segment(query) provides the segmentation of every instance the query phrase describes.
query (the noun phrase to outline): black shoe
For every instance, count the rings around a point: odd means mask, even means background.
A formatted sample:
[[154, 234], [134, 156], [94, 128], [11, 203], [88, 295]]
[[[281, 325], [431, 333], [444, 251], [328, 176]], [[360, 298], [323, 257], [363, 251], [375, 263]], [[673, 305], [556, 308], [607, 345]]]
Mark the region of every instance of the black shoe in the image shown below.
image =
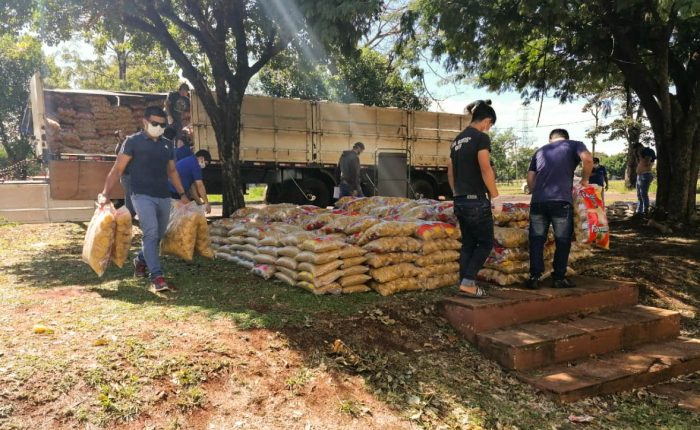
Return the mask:
[[567, 278], [563, 278], [565, 279], [558, 279], [553, 280], [553, 288], [572, 288], [576, 286], [574, 282]]
[[540, 288], [539, 283], [539, 278], [535, 278], [531, 277], [525, 281], [525, 287], [528, 289], [535, 290]]

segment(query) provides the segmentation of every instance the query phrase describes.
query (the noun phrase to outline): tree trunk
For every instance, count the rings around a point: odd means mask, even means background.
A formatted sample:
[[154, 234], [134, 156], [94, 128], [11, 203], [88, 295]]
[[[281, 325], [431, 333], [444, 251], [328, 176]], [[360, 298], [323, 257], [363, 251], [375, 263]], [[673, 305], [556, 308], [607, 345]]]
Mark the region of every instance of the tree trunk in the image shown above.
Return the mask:
[[217, 131], [217, 138], [222, 167], [223, 203], [223, 217], [230, 217], [236, 210], [245, 206], [243, 194], [243, 186], [240, 169], [240, 129], [243, 94], [232, 90], [229, 94], [227, 102], [219, 104], [222, 115], [222, 130]]
[[624, 177], [625, 181], [625, 187], [628, 189], [632, 189], [636, 187], [636, 171], [637, 163], [636, 150], [638, 143], [636, 144], [629, 140], [627, 148], [627, 160]]
[[126, 53], [122, 52], [116, 52], [117, 60], [118, 62], [119, 80], [124, 81], [126, 81], [127, 61], [127, 57]]

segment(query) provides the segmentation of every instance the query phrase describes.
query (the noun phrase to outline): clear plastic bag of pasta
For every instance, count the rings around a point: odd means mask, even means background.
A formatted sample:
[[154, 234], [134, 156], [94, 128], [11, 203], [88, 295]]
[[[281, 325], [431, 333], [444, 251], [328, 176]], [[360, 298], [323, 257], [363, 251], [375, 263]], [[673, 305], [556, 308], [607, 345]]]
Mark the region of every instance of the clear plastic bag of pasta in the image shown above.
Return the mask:
[[175, 206], [170, 215], [170, 219], [164, 236], [161, 242], [161, 254], [175, 256], [186, 261], [191, 261], [193, 257], [198, 229], [198, 216], [200, 211], [195, 202], [191, 202], [187, 204]]
[[132, 219], [131, 214], [125, 206], [123, 206], [115, 211], [115, 235], [112, 249], [111, 260], [117, 267], [122, 268], [128, 257], [132, 241]]
[[111, 258], [116, 226], [115, 217], [115, 211], [113, 205], [109, 204], [96, 209], [90, 222], [87, 229], [82, 252], [82, 260], [90, 266], [94, 270], [97, 275], [101, 277], [104, 273], [109, 263]]
[[209, 234], [209, 230], [205, 213], [203, 207], [198, 206], [199, 212], [197, 215], [197, 232], [195, 245], [195, 249], [198, 254], [206, 258], [214, 258], [213, 250], [211, 248], [211, 242]]

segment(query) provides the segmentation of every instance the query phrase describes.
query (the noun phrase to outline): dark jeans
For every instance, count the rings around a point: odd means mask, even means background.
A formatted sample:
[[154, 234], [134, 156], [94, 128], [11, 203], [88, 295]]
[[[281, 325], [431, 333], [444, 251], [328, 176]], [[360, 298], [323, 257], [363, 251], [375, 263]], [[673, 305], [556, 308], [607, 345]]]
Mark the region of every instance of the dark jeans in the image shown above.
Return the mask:
[[653, 181], [654, 177], [651, 172], [648, 172], [637, 175], [636, 184], [636, 188], [638, 200], [638, 205], [636, 213], [641, 214], [646, 214], [649, 209], [649, 196], [648, 194], [650, 186]]
[[[348, 183], [344, 181], [341, 181], [339, 185], [340, 191], [340, 197], [351, 196], [352, 196], [355, 190], [354, 186], [353, 186]], [[364, 197], [363, 194], [361, 187], [360, 186], [357, 190], [357, 196], [355, 197]]]
[[573, 234], [573, 208], [571, 203], [560, 201], [551, 201], [553, 202], [532, 203], [530, 209], [529, 242], [530, 266], [530, 274], [532, 278], [540, 278], [545, 271], [543, 254], [550, 224], [553, 226], [556, 246], [553, 265], [554, 269], [553, 278], [557, 280], [564, 279], [566, 272]]
[[460, 268], [460, 280], [475, 280], [478, 272], [483, 266], [493, 247], [494, 237], [494, 227], [490, 201], [486, 199], [470, 200], [457, 196], [454, 201], [454, 212], [459, 222], [462, 238], [462, 245], [459, 262]]

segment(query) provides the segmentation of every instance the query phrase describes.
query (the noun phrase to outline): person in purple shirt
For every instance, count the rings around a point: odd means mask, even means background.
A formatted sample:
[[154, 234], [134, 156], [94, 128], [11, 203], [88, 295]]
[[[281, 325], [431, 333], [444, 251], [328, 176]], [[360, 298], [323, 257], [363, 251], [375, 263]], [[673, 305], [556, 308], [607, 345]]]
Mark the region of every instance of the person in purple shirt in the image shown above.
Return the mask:
[[573, 234], [573, 211], [572, 192], [574, 171], [579, 163], [583, 163], [581, 185], [587, 186], [593, 165], [592, 155], [581, 141], [570, 140], [568, 132], [563, 129], [556, 129], [551, 131], [548, 144], [537, 150], [531, 161], [527, 178], [528, 188], [533, 190], [530, 211], [529, 240], [530, 276], [526, 283], [526, 287], [532, 289], [540, 288], [538, 282], [544, 271], [544, 261], [543, 254], [550, 223], [553, 227], [556, 245], [553, 264], [553, 288], [568, 288], [576, 286], [571, 280], [565, 277]]

